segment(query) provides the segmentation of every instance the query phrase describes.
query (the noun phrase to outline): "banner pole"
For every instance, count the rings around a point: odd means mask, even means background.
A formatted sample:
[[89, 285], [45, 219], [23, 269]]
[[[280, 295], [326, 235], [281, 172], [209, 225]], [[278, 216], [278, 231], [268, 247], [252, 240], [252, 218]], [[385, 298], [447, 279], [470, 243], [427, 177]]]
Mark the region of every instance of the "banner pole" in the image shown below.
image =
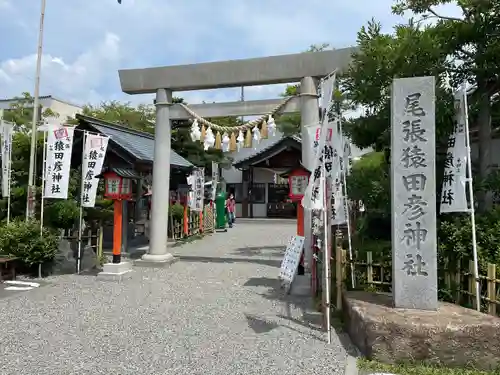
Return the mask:
[[470, 213], [472, 232], [473, 259], [474, 267], [474, 274], [476, 289], [476, 307], [477, 311], [481, 311], [481, 293], [479, 279], [478, 262], [477, 245], [475, 215], [475, 204], [473, 190], [473, 182], [471, 160], [470, 133], [469, 135], [468, 107], [467, 92], [464, 84], [463, 88], [464, 114], [466, 139], [467, 159], [467, 168], [469, 187]]
[[41, 195], [40, 220], [40, 235], [43, 236], [44, 213], [45, 190], [46, 174], [46, 151], [47, 147], [46, 140], [46, 132], [44, 129], [43, 134], [43, 144], [42, 165], [42, 174]]
[[80, 196], [79, 218], [78, 233], [78, 242], [77, 265], [77, 273], [79, 274], [81, 270], [81, 261], [82, 249], [83, 215], [83, 199], [84, 181], [83, 168], [85, 157], [85, 151], [87, 136], [87, 132], [83, 132], [82, 143], [82, 150], [81, 173]]

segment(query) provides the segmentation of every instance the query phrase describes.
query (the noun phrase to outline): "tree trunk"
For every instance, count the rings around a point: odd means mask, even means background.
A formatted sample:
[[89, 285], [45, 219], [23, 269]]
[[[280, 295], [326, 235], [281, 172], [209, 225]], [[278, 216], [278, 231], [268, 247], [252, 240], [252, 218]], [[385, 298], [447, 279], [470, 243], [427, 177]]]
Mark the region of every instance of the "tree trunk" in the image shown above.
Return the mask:
[[[491, 111], [490, 96], [485, 85], [478, 84], [479, 101], [478, 130], [478, 159], [479, 171], [478, 175], [480, 181], [484, 182], [491, 170], [492, 164], [492, 148]], [[478, 211], [483, 212], [492, 208], [493, 204], [493, 196], [491, 192], [483, 190], [481, 190], [478, 195]]]

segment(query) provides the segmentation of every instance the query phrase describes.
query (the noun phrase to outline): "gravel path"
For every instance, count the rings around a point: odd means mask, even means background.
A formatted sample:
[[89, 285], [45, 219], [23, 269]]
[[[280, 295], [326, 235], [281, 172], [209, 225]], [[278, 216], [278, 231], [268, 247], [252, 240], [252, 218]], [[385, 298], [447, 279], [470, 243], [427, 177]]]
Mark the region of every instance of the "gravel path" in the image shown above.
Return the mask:
[[97, 281], [95, 277], [71, 275], [49, 278], [49, 285], [0, 300], [0, 375], [146, 374], [232, 375], [289, 374], [343, 374], [346, 353], [335, 333], [330, 347], [325, 341], [326, 337], [320, 328], [308, 323], [318, 315], [308, 311], [300, 304], [282, 296], [278, 289], [277, 274], [284, 246], [295, 229], [294, 223], [271, 221], [257, 221], [252, 223], [239, 222], [228, 233], [219, 233], [172, 250], [181, 260], [167, 269], [136, 268], [132, 279], [121, 282]]

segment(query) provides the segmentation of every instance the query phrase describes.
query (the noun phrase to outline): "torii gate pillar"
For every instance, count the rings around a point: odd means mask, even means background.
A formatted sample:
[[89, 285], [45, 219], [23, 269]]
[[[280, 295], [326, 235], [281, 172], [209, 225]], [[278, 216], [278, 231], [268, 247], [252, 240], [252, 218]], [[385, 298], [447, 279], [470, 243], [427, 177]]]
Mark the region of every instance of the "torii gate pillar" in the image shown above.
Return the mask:
[[159, 265], [171, 263], [174, 259], [172, 254], [168, 252], [167, 246], [168, 236], [167, 236], [170, 182], [170, 163], [171, 141], [171, 131], [170, 108], [172, 104], [172, 91], [164, 89], [158, 89], [156, 93], [156, 115], [154, 147], [153, 177], [152, 186], [151, 225], [149, 253], [143, 255], [142, 262], [154, 263]]
[[[314, 167], [312, 164], [314, 160], [313, 155], [312, 145], [313, 140], [309, 139], [309, 135], [308, 128], [312, 127], [316, 127], [319, 123], [318, 96], [317, 89], [317, 80], [311, 77], [303, 77], [300, 83], [301, 103], [301, 128], [302, 150], [302, 163], [305, 168], [311, 172]], [[304, 210], [304, 237], [305, 235], [304, 250], [306, 271], [309, 270], [313, 260], [312, 241], [312, 214], [310, 210]]]

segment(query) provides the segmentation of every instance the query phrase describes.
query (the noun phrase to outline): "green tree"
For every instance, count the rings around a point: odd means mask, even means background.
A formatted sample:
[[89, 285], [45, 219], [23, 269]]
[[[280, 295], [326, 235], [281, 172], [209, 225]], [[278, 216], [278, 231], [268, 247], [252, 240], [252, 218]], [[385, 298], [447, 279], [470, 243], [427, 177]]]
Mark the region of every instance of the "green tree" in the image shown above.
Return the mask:
[[[31, 147], [31, 137], [29, 131], [31, 130], [33, 111], [34, 99], [29, 93], [25, 92], [18, 97], [15, 97], [15, 101], [10, 105], [10, 108], [4, 111], [4, 120], [15, 124], [16, 131], [13, 135], [12, 154], [11, 191], [11, 217], [13, 218], [25, 216], [30, 151]], [[36, 178], [35, 182], [37, 186], [41, 185], [42, 168], [43, 158], [43, 141], [39, 136], [36, 146]], [[41, 115], [41, 121], [45, 121], [48, 118], [58, 118], [58, 114], [47, 108], [42, 110]], [[7, 211], [7, 199], [3, 197], [0, 201], [0, 220], [5, 220]]]
[[[29, 92], [24, 92], [19, 96], [13, 97], [13, 101], [10, 105], [10, 108], [4, 111], [4, 120], [15, 123], [17, 130], [26, 132], [31, 127], [33, 116], [34, 99]], [[42, 109], [40, 106], [43, 121], [49, 117], [56, 118], [60, 115], [56, 113], [49, 108]]]
[[[292, 135], [300, 133], [301, 122], [301, 118], [300, 113], [294, 113], [281, 116], [277, 119], [277, 126], [280, 131], [286, 135]], [[296, 83], [298, 84], [287, 85], [285, 91], [281, 96], [286, 97], [293, 96], [299, 94], [300, 88], [300, 84]], [[330, 44], [326, 43], [311, 45], [305, 53], [310, 52], [317, 52], [324, 51], [330, 48]]]
[[445, 86], [446, 57], [440, 48], [439, 39], [433, 29], [429, 27], [422, 27], [412, 21], [408, 24], [396, 26], [393, 34], [382, 33], [380, 23], [372, 20], [359, 31], [357, 40], [359, 51], [353, 55], [352, 65], [341, 79], [342, 95], [352, 107], [360, 107], [364, 109], [360, 117], [347, 122], [344, 127], [351, 140], [360, 148], [372, 147], [376, 150], [381, 151], [389, 147], [390, 143], [391, 106], [391, 96], [390, 91], [393, 78], [428, 76], [436, 76], [436, 124], [438, 141], [444, 141], [452, 127], [453, 110], [452, 95], [450, 88]]
[[[476, 126], [478, 130], [479, 165], [478, 172], [480, 180], [486, 179], [493, 165], [492, 158], [492, 112], [498, 109], [498, 103], [493, 103], [492, 97], [500, 91], [500, 59], [500, 4], [499, 0], [480, 1], [476, 0], [398, 0], [393, 9], [395, 13], [400, 14], [406, 11], [410, 11], [426, 20], [438, 21], [432, 31], [435, 36], [436, 44], [449, 61], [447, 72], [450, 76], [454, 87], [466, 82], [475, 86], [475, 91], [470, 100], [473, 108], [471, 124]], [[439, 14], [435, 7], [447, 3], [456, 4], [463, 13], [460, 18]], [[480, 211], [492, 207], [492, 195], [482, 193], [478, 200]]]
[[[154, 105], [139, 104], [138, 106], [134, 106], [130, 103], [123, 103], [116, 101], [107, 101], [95, 106], [91, 105], [84, 106], [83, 110], [83, 114], [113, 123], [116, 123], [130, 128], [136, 130], [154, 134], [154, 130], [156, 114]], [[212, 161], [220, 162], [225, 161], [223, 154], [220, 150], [210, 149], [205, 151], [201, 143], [192, 141], [190, 135], [190, 122], [186, 120], [175, 120], [172, 124], [172, 149], [195, 165], [201, 167], [210, 168]], [[228, 117], [213, 119], [206, 119], [222, 126], [230, 126], [241, 125], [239, 119]], [[173, 97], [173, 103], [184, 103], [184, 99]]]

